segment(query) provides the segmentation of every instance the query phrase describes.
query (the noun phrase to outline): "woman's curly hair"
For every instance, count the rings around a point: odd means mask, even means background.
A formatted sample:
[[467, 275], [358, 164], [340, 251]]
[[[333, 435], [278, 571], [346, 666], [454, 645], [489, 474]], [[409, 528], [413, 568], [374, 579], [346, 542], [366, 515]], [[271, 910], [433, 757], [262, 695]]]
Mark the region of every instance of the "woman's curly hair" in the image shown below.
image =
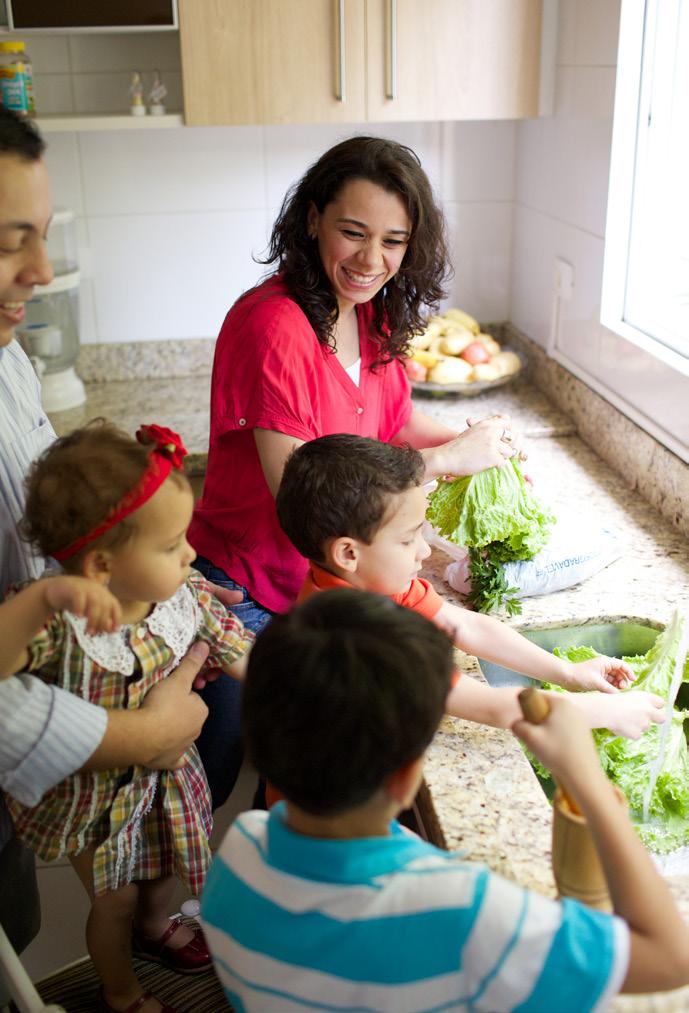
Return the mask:
[[336, 295], [324, 271], [317, 244], [308, 234], [309, 207], [314, 204], [320, 214], [337, 197], [347, 182], [357, 179], [367, 180], [401, 197], [411, 222], [411, 237], [399, 272], [373, 297], [374, 323], [380, 345], [380, 363], [387, 362], [404, 354], [412, 337], [424, 329], [424, 310], [434, 310], [446, 293], [444, 285], [451, 275], [443, 214], [436, 202], [430, 183], [416, 155], [410, 148], [393, 141], [377, 137], [357, 136], [337, 144], [320, 157], [288, 192], [273, 228], [267, 255], [260, 263], [277, 265], [291, 295], [307, 316], [320, 342], [334, 349], [334, 328], [339, 314]]

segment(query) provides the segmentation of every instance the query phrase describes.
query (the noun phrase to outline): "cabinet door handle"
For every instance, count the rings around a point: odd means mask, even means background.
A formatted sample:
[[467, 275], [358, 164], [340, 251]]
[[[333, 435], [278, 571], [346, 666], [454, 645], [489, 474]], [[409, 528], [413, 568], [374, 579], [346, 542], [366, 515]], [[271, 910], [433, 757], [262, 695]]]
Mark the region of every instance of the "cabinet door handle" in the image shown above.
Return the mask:
[[392, 100], [397, 99], [397, 0], [388, 0], [387, 11], [388, 9], [387, 24], [388, 46], [388, 76], [386, 92], [386, 98]]
[[346, 103], [346, 52], [345, 29], [345, 0], [334, 0], [337, 11], [337, 33], [336, 46], [337, 50], [336, 59], [336, 63], [338, 68], [335, 91], [335, 96], [338, 101], [342, 103]]

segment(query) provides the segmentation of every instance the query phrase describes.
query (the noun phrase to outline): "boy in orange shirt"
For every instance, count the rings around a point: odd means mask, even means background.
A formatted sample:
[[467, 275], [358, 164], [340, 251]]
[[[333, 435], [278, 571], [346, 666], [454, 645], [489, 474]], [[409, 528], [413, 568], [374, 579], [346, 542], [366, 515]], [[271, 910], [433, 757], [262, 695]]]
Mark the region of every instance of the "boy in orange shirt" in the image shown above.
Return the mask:
[[[466, 653], [510, 668], [541, 681], [553, 683], [571, 690], [592, 690], [572, 697], [590, 727], [605, 727], [617, 734], [637, 739], [653, 722], [662, 723], [665, 717], [663, 699], [645, 692], [619, 693], [631, 684], [632, 674], [627, 665], [618, 659], [600, 657], [574, 664], [550, 654], [495, 618], [448, 603], [418, 573], [431, 550], [421, 534], [427, 505], [423, 482], [424, 468], [421, 453], [409, 447], [395, 447], [373, 439], [337, 433], [298, 446], [286, 463], [276, 502], [280, 524], [299, 552], [311, 561], [298, 601], [302, 601], [317, 591], [346, 586], [381, 593], [429, 618], [451, 635], [454, 644]], [[509, 728], [522, 715], [516, 698], [520, 687], [492, 688], [466, 675], [455, 682], [447, 698], [447, 713], [497, 727]]]

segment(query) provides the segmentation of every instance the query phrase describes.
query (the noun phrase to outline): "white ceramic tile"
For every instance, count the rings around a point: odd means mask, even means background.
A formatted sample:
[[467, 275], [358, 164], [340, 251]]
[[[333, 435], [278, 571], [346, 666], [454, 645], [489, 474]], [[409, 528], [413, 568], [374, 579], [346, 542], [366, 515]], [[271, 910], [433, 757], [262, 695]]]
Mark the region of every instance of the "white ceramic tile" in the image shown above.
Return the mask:
[[72, 67], [75, 73], [91, 72], [143, 70], [157, 68], [162, 72], [180, 70], [179, 33], [172, 31], [167, 32], [97, 33], [75, 34], [68, 36]]
[[473, 201], [512, 200], [514, 195], [514, 170], [516, 135], [516, 123], [504, 121], [455, 122], [443, 124], [444, 144], [442, 191], [444, 199], [448, 201]]
[[620, 0], [560, 0], [560, 26], [558, 52], [558, 59], [560, 63], [582, 66], [616, 66], [620, 10]]
[[611, 139], [611, 121], [607, 119], [585, 119], [573, 117], [558, 116], [522, 123], [517, 128], [516, 192], [518, 202], [600, 236], [604, 234]]
[[70, 72], [70, 65], [68, 39], [67, 35], [49, 34], [32, 34], [21, 36], [31, 57], [33, 74], [66, 73]]
[[85, 203], [89, 213], [98, 215], [263, 208], [264, 182], [261, 127], [232, 127], [93, 133], [83, 133], [80, 137], [84, 183]]
[[544, 346], [548, 345], [554, 302], [555, 258], [563, 259], [572, 266], [574, 275], [573, 300], [559, 303], [561, 342], [575, 362], [593, 372], [597, 371], [603, 246], [602, 239], [529, 208], [517, 206], [514, 222], [514, 239], [512, 249], [512, 298], [509, 318], [524, 332]]
[[586, 119], [604, 119], [610, 121], [613, 115], [616, 71], [611, 67], [559, 67], [557, 75], [555, 105], [555, 112], [558, 117], [570, 117]]
[[49, 174], [53, 206], [70, 208], [78, 215], [82, 213], [81, 170], [79, 156], [79, 134], [66, 132], [64, 133], [50, 133], [45, 136], [46, 144], [45, 159]]
[[547, 343], [551, 311], [552, 287], [554, 274], [553, 261], [556, 247], [555, 238], [556, 223], [553, 219], [531, 208], [517, 205], [515, 209], [513, 241], [511, 253], [512, 269], [512, 283], [509, 319], [530, 337], [545, 347]]
[[[119, 72], [85, 73], [74, 74], [72, 78], [74, 95], [75, 111], [84, 114], [128, 113], [130, 108], [130, 95], [131, 73], [124, 71]], [[177, 72], [165, 72], [162, 77], [168, 90], [166, 106], [169, 111], [179, 111], [182, 107], [181, 75]], [[152, 70], [143, 71], [144, 92], [146, 96], [153, 80]]]
[[75, 112], [71, 75], [63, 73], [34, 74], [34, 94], [37, 112], [38, 116], [68, 114]]
[[106, 342], [171, 339], [216, 336], [228, 309], [242, 291], [254, 284], [261, 271], [251, 259], [252, 252], [263, 248], [266, 215], [261, 211], [165, 215], [136, 215], [90, 218], [89, 225], [99, 341]]
[[506, 320], [509, 314], [511, 275], [510, 256], [511, 250], [512, 204], [503, 203], [453, 203], [446, 206], [446, 211], [455, 277], [451, 283], [447, 304], [458, 306], [484, 322]]

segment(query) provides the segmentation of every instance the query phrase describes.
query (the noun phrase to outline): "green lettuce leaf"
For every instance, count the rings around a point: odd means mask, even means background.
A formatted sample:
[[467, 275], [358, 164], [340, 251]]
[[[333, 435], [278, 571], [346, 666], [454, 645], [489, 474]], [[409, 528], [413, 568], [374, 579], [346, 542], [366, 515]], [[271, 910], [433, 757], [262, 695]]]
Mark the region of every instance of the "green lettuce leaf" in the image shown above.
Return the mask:
[[[637, 741], [615, 736], [606, 729], [595, 729], [593, 733], [601, 764], [608, 778], [620, 787], [627, 799], [632, 819], [646, 848], [660, 854], [665, 854], [689, 843], [689, 753], [684, 727], [689, 711], [674, 708], [670, 727], [665, 734], [663, 761], [649, 802], [648, 821], [643, 819], [644, 801], [662, 741], [662, 726], [652, 725]], [[650, 691], [668, 700], [682, 639], [684, 621], [677, 611], [645, 656], [624, 657], [636, 675], [634, 689]], [[596, 657], [598, 653], [591, 647], [584, 646], [553, 651], [558, 656], [576, 662]], [[545, 778], [550, 774], [531, 754], [530, 759], [540, 777]], [[689, 654], [684, 659], [682, 682], [689, 682]], [[566, 691], [549, 684], [548, 689]]]
[[491, 558], [498, 562], [531, 558], [546, 545], [555, 516], [537, 499], [524, 479], [517, 459], [511, 459], [501, 468], [490, 468], [475, 475], [449, 480], [440, 480], [436, 489], [430, 494], [427, 519], [448, 540], [464, 546], [482, 549], [488, 547]]
[[537, 498], [524, 478], [518, 460], [512, 459], [501, 468], [491, 468], [472, 476], [440, 481], [429, 497], [427, 520], [448, 540], [469, 548], [472, 589], [468, 602], [479, 611], [490, 613], [504, 606], [510, 615], [522, 611], [516, 589], [508, 586], [504, 573], [504, 563], [514, 560], [530, 559], [544, 547], [548, 540], [555, 517]]

